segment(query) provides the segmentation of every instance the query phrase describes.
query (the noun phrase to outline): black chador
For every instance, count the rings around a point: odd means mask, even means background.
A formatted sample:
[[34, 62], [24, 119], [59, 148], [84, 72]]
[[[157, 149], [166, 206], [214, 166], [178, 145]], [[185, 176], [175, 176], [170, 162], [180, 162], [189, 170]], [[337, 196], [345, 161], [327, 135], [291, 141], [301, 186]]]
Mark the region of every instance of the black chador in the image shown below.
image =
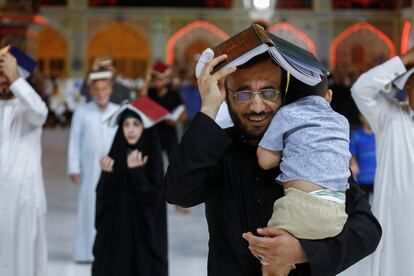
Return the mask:
[[[96, 226], [97, 234], [93, 250], [95, 260], [92, 267], [92, 276], [168, 276], [167, 249], [167, 234], [166, 207], [163, 184], [163, 169], [158, 136], [154, 128], [145, 129], [142, 136], [136, 145], [128, 145], [123, 133], [122, 120], [120, 120], [119, 127], [109, 154], [114, 161], [114, 167], [113, 172], [103, 172], [97, 187], [96, 214]], [[148, 161], [145, 166], [129, 169], [127, 165], [127, 154], [136, 148], [148, 157]]]

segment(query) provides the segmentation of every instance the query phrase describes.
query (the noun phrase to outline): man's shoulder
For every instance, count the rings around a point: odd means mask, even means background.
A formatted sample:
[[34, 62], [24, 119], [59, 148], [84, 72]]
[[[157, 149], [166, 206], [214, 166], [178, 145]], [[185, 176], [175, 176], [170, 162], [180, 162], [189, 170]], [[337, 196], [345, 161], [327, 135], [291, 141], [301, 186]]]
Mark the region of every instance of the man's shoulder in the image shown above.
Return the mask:
[[111, 102], [109, 102], [108, 105], [108, 110], [114, 111], [118, 109], [120, 106], [121, 105]]
[[223, 128], [224, 130], [227, 134], [228, 135], [232, 138], [234, 139], [236, 134], [236, 131], [234, 126], [229, 127]]
[[75, 113], [79, 113], [84, 112], [84, 111], [89, 109], [91, 105], [91, 102], [87, 102], [87, 103], [82, 104], [76, 107], [75, 112]]

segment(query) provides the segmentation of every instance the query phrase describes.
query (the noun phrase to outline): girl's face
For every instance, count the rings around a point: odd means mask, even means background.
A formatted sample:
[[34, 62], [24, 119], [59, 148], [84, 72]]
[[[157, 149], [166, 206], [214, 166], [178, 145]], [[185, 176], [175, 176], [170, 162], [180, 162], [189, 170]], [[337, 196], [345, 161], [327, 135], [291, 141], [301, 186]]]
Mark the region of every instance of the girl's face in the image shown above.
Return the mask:
[[123, 126], [123, 132], [126, 139], [129, 145], [133, 145], [136, 144], [142, 135], [144, 129], [142, 124], [138, 119], [134, 118], [127, 118], [123, 123], [122, 128]]

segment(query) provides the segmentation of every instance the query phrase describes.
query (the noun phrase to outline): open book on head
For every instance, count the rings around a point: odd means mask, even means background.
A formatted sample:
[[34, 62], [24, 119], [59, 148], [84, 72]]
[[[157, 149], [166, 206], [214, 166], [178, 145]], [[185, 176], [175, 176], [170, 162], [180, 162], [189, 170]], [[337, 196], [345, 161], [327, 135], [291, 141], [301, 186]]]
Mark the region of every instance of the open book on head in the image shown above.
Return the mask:
[[306, 84], [312, 86], [318, 84], [321, 80], [321, 75], [327, 74], [327, 69], [309, 52], [293, 44], [266, 31], [260, 25], [254, 24], [252, 26], [237, 34], [213, 48], [214, 56], [216, 57], [225, 53], [228, 57], [226, 61], [221, 63], [214, 68], [213, 73], [220, 69], [235, 66], [239, 66], [245, 63], [255, 56], [268, 52], [273, 60], [297, 79]]
[[153, 126], [157, 123], [161, 121], [166, 119], [167, 115], [170, 115], [169, 111], [157, 103], [146, 96], [142, 96], [137, 99], [133, 101], [125, 103], [108, 118], [103, 121], [107, 122], [109, 126], [114, 127], [118, 125], [122, 113], [126, 110], [130, 110], [138, 114], [142, 121], [144, 128], [149, 128]]
[[175, 121], [179, 121], [178, 120], [181, 116], [185, 110], [185, 109], [184, 105], [180, 105], [177, 107], [168, 114], [165, 118], [165, 120]]
[[142, 121], [144, 128], [149, 128], [162, 121], [165, 120], [177, 121], [181, 115], [185, 110], [184, 106], [180, 105], [171, 112], [166, 109], [153, 100], [146, 96], [142, 96], [137, 99], [130, 102], [126, 102], [108, 118], [104, 120], [109, 126], [114, 127], [118, 125], [122, 113], [126, 110], [130, 110], [138, 114]]

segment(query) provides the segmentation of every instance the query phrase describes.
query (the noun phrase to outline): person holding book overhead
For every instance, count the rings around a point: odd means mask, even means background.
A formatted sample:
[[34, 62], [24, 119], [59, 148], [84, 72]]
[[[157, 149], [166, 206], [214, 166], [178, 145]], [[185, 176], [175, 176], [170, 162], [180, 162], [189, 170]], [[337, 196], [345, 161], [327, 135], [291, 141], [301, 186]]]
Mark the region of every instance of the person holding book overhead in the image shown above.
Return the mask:
[[0, 276], [47, 276], [47, 246], [45, 226], [46, 206], [41, 160], [41, 145], [42, 127], [46, 120], [48, 111], [45, 103], [34, 89], [25, 79], [35, 68], [36, 62], [15, 47], [6, 46], [0, 50]]
[[[171, 71], [170, 67], [160, 62], [156, 62], [147, 74], [144, 87], [140, 95], [147, 96], [171, 112], [174, 112], [178, 107], [183, 106], [179, 93], [179, 91], [172, 90], [169, 84], [169, 78]], [[176, 129], [176, 125], [177, 121], [167, 120], [156, 126], [159, 132], [161, 145], [162, 149], [169, 155], [173, 149], [178, 145], [178, 137]]]
[[[372, 256], [372, 270], [370, 275], [414, 275], [414, 263], [412, 259], [414, 220], [411, 212], [414, 208], [413, 170], [414, 164], [414, 48], [410, 48], [404, 55], [394, 57], [362, 74], [354, 84], [351, 89], [352, 96], [361, 112], [367, 119], [375, 135], [377, 163], [373, 197], [373, 211], [384, 228], [384, 234], [378, 249]], [[408, 98], [408, 102], [400, 102], [390, 96], [399, 89], [405, 91]]]
[[124, 105], [113, 114], [109, 121], [110, 125], [118, 128], [109, 154], [100, 160], [102, 171], [100, 179], [96, 189], [96, 227], [97, 233], [93, 249], [94, 257], [92, 268], [92, 276], [148, 276], [168, 276], [167, 248], [167, 229], [166, 206], [163, 183], [163, 169], [161, 153], [157, 132], [154, 127], [155, 122], [145, 113], [146, 109], [151, 115], [157, 110], [168, 113], [165, 109], [159, 108], [155, 102], [147, 99], [140, 98], [132, 102]]
[[[262, 275], [261, 265], [270, 265], [296, 267], [285, 275], [335, 275], [374, 251], [381, 237], [381, 227], [373, 215], [363, 193], [351, 178], [348, 180], [349, 188], [346, 192], [345, 210], [348, 216], [342, 231], [334, 237], [313, 240], [296, 238], [290, 233], [280, 228], [266, 227], [267, 223], [271, 216], [274, 201], [285, 195], [282, 186], [276, 184], [274, 180], [280, 172], [278, 168], [271, 170], [264, 170], [259, 166], [256, 151], [259, 142], [282, 103], [284, 95], [277, 91], [284, 91], [288, 84], [287, 71], [299, 81], [304, 83], [303, 88], [323, 89], [325, 85], [318, 85], [326, 76], [326, 72], [321, 64], [309, 53], [271, 34], [259, 29], [264, 40], [258, 40], [256, 34], [258, 26], [254, 25], [248, 29], [224, 42], [213, 50], [209, 49], [203, 52], [196, 69], [202, 102], [201, 111], [197, 114], [184, 135], [177, 149], [170, 157], [170, 163], [165, 180], [167, 201], [189, 207], [205, 202], [210, 239], [209, 244], [208, 275], [242, 275], [255, 276]], [[215, 122], [218, 110], [224, 101], [228, 104], [228, 112], [235, 126], [223, 129]], [[223, 55], [218, 55], [220, 49], [227, 49], [231, 52], [222, 51]], [[249, 56], [252, 49], [257, 49], [256, 54]], [[289, 90], [292, 94], [297, 91]]]
[[82, 95], [86, 97], [87, 102], [93, 100], [93, 96], [91, 94], [88, 80], [89, 78], [89, 73], [94, 72], [107, 72], [104, 74], [110, 74], [110, 78], [112, 82], [112, 89], [113, 93], [111, 94], [110, 101], [116, 104], [120, 104], [131, 99], [131, 92], [129, 88], [119, 81], [119, 75], [117, 75], [117, 71], [114, 62], [110, 57], [106, 56], [102, 56], [94, 59], [92, 64], [91, 69], [88, 73], [85, 80], [82, 84], [80, 91]]
[[[178, 144], [178, 135], [176, 127], [178, 121], [185, 121], [187, 116], [179, 92], [173, 89], [170, 83], [171, 67], [161, 62], [157, 62], [149, 69], [146, 75], [144, 87], [141, 91], [141, 96], [147, 96], [175, 115], [174, 117], [169, 120], [165, 120], [156, 126], [160, 138], [161, 148], [164, 153], [168, 157]], [[185, 214], [190, 211], [177, 205], [176, 206], [176, 211]]]

